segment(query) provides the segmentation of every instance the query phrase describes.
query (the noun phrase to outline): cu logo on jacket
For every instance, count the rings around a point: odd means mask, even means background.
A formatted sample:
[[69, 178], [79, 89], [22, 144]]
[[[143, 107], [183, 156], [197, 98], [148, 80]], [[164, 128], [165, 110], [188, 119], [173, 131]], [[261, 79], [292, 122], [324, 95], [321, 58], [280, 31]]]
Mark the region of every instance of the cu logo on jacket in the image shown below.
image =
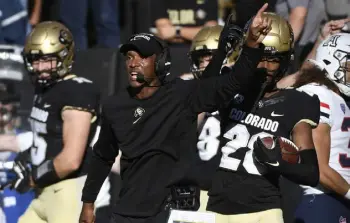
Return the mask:
[[133, 123], [134, 124], [138, 122], [141, 118], [142, 116], [145, 112], [145, 110], [143, 108], [139, 107], [138, 107], [135, 109], [134, 116], [136, 119]]

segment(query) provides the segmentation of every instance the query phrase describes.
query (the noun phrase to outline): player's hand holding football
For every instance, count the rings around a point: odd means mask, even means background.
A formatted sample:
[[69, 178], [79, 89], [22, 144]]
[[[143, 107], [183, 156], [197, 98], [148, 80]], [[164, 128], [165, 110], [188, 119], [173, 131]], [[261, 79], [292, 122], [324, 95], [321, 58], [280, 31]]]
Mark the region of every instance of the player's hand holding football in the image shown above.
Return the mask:
[[95, 221], [94, 208], [94, 204], [92, 203], [83, 203], [83, 205], [79, 220], [79, 223], [94, 223]]
[[257, 48], [259, 45], [264, 39], [271, 29], [272, 19], [271, 21], [268, 17], [264, 16], [263, 12], [267, 9], [268, 5], [266, 2], [259, 10], [250, 23], [247, 36], [246, 43], [247, 46]]
[[260, 137], [258, 137], [253, 146], [254, 150], [253, 151], [253, 157], [259, 162], [266, 166], [268, 169], [277, 171], [279, 167], [279, 165], [282, 159], [282, 157], [280, 145], [278, 138], [276, 137], [272, 138], [274, 139], [273, 147], [271, 148], [267, 148], [263, 142]]

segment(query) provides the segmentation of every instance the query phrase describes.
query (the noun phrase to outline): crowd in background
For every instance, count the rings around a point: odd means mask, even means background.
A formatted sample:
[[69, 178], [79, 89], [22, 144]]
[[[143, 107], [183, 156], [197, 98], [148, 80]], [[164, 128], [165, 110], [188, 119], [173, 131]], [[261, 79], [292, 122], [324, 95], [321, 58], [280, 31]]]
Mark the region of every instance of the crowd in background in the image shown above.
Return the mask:
[[190, 1], [182, 0], [178, 1], [170, 0], [166, 1], [156, 0], [148, 0], [144, 1], [136, 0], [125, 1], [119, 0], [103, 0], [99, 1], [79, 0], [74, 1], [58, 0], [45, 2], [41, 0], [3, 0], [0, 4], [0, 44], [23, 46], [26, 36], [35, 25], [41, 21], [54, 20], [62, 22], [71, 30], [78, 50], [85, 50], [92, 47], [117, 49], [120, 44], [120, 40], [124, 40], [133, 33], [142, 32], [149, 32], [154, 33], [167, 41], [170, 46], [173, 60], [172, 75], [178, 76], [189, 71], [189, 64], [187, 56], [191, 41], [202, 26], [208, 26], [218, 24], [223, 25], [229, 13], [233, 13], [235, 22], [243, 28], [244, 25], [265, 1], [269, 3], [268, 11], [275, 12], [288, 19], [293, 29], [295, 37], [295, 60], [291, 72], [298, 69], [307, 56], [315, 42], [322, 24], [329, 20], [347, 18], [350, 10], [350, 3], [345, 0], [333, 2], [329, 0], [261, 0], [257, 1], [231, 0], [194, 0]]

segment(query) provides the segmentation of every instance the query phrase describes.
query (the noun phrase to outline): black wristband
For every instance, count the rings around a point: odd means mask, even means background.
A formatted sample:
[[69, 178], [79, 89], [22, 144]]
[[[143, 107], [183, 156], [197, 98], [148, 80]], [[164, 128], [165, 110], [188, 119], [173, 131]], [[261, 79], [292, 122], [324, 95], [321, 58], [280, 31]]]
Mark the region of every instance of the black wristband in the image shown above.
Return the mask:
[[60, 181], [60, 179], [57, 174], [54, 168], [53, 161], [54, 160], [47, 160], [35, 169], [32, 173], [33, 180], [36, 186], [40, 188], [43, 188], [58, 182]]
[[289, 179], [293, 181], [298, 184], [301, 184], [316, 187], [319, 182], [319, 170], [316, 151], [313, 147], [312, 149], [305, 149], [299, 152], [301, 160], [302, 161], [298, 164], [291, 164], [283, 160], [281, 160], [279, 168], [280, 173]]

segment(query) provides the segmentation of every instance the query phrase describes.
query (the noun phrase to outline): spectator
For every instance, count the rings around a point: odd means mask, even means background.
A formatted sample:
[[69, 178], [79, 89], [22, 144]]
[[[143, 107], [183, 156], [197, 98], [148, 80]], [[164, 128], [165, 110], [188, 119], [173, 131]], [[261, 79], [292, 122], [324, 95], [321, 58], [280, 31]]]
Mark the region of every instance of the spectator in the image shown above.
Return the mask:
[[325, 7], [323, 1], [315, 0], [278, 0], [276, 6], [276, 12], [285, 18], [288, 19], [292, 27], [296, 44], [295, 47], [295, 53], [294, 60], [291, 72], [298, 70], [310, 51], [311, 51], [316, 40], [321, 23], [325, 18]]
[[27, 17], [28, 13], [19, 0], [1, 0], [0, 3], [0, 44], [10, 44], [19, 45], [23, 46], [25, 41], [26, 33], [26, 28], [28, 20]]
[[350, 16], [350, 1], [346, 0], [339, 0], [335, 1], [338, 2], [335, 4], [333, 0], [325, 0], [326, 11], [328, 16], [329, 20], [334, 20], [343, 19]]
[[97, 45], [101, 47], [117, 48], [119, 45], [120, 32], [118, 22], [118, 0], [95, 0], [91, 1], [87, 0], [60, 0], [60, 9], [59, 18], [71, 31], [74, 37], [76, 44], [76, 48], [82, 50], [87, 49], [88, 45], [86, 24], [87, 22], [87, 18], [88, 8], [90, 7], [93, 14], [93, 18], [96, 30], [97, 36]]
[[163, 39], [166, 40], [170, 48], [172, 59], [172, 67], [170, 72], [173, 76], [173, 78], [189, 72], [189, 61], [187, 55], [192, 40], [199, 30], [204, 26], [216, 25], [218, 18], [218, 4], [217, 0], [170, 0], [166, 1], [160, 0], [152, 0], [151, 5], [151, 9], [156, 9], [151, 13], [154, 27], [150, 30]]
[[26, 34], [29, 34], [33, 26], [34, 26], [39, 23], [41, 18], [42, 0], [20, 0], [22, 4], [25, 9], [28, 9], [28, 18], [29, 20], [27, 26]]

